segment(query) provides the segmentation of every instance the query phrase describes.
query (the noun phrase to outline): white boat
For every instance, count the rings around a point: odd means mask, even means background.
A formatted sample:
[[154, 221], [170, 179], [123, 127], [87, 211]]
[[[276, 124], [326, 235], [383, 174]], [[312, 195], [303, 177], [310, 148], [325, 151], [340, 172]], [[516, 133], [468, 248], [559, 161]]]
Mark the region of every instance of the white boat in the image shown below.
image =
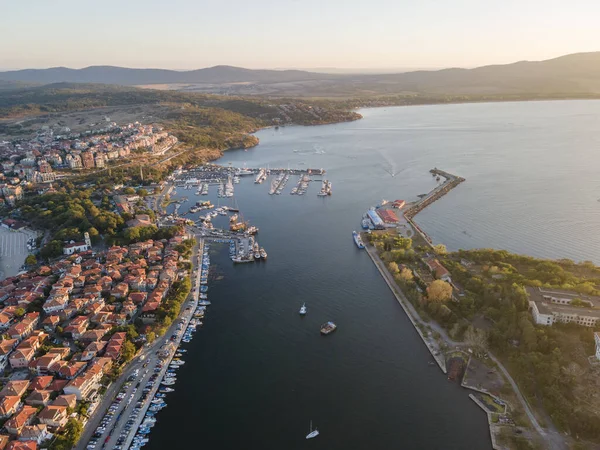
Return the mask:
[[309, 434], [306, 435], [306, 439], [311, 439], [319, 435], [319, 431], [315, 428], [315, 430], [312, 430], [312, 422], [311, 420], [310, 425]]
[[299, 311], [300, 315], [305, 315], [307, 311], [306, 305], [304, 304], [303, 304]]

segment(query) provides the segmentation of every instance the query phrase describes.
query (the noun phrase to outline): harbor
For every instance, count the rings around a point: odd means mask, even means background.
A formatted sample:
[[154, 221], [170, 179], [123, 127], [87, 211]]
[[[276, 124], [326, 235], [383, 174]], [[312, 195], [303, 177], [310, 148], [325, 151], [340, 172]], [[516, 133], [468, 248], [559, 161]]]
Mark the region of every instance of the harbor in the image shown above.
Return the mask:
[[[174, 393], [169, 393], [168, 415], [160, 413], [147, 447], [152, 450], [183, 442], [189, 430], [200, 429], [206, 435], [205, 444], [208, 448], [243, 446], [249, 440], [268, 449], [273, 438], [285, 448], [293, 448], [297, 439], [304, 440], [311, 417], [321, 432], [316, 441], [325, 443], [334, 437], [349, 445], [371, 445], [353, 435], [353, 440], [339, 430], [334, 409], [351, 406], [357, 400], [351, 395], [347, 398], [358, 378], [378, 379], [386, 372], [356, 365], [348, 350], [363, 352], [363, 342], [375, 343], [401, 333], [402, 348], [382, 349], [385, 361], [407, 358], [411, 359], [410, 372], [417, 371], [421, 380], [426, 379], [431, 396], [426, 401], [439, 405], [448, 394], [453, 398], [447, 404], [463, 404], [461, 399], [446, 391], [443, 381], [429, 366], [430, 357], [410, 351], [414, 346], [412, 330], [402, 326], [407, 317], [385, 307], [390, 295], [377, 280], [381, 278], [369, 258], [360, 257], [348, 244], [348, 234], [333, 233], [331, 226], [341, 218], [325, 214], [322, 207], [349, 200], [341, 190], [325, 202], [318, 194], [323, 186], [322, 177], [307, 174], [291, 174], [283, 193], [288, 194], [305, 175], [310, 177], [308, 195], [304, 195], [301, 206], [287, 195], [267, 195], [277, 174], [260, 183], [254, 183], [258, 170], [251, 176], [241, 176], [232, 199], [220, 199], [216, 196], [218, 184], [210, 184], [209, 193], [202, 201], [210, 201], [214, 208], [198, 212], [203, 218], [210, 211], [212, 227], [206, 227], [189, 213], [184, 220], [194, 220], [193, 230], [216, 250], [211, 259], [223, 281], [213, 281], [208, 277], [213, 305], [210, 319], [202, 328], [202, 338], [186, 344], [195, 357], [178, 370]], [[293, 406], [295, 420], [278, 424], [279, 430], [267, 440], [263, 434], [252, 430], [244, 417], [250, 414], [257, 415], [251, 424], [269, 420], [269, 410], [257, 412], [245, 402], [258, 400], [272, 391], [266, 387], [267, 383], [278, 383], [287, 403]], [[199, 411], [184, 413], [190, 398], [216, 406], [209, 414]], [[290, 350], [295, 356], [289, 365], [273, 374], [263, 368], [282, 358], [288, 360]], [[240, 429], [240, 437], [218, 434], [222, 421], [231, 421]], [[327, 361], [334, 361], [334, 349], [353, 361], [349, 367], [337, 367]], [[261, 230], [255, 235], [229, 229], [231, 224], [242, 222]], [[268, 253], [268, 263], [257, 263], [255, 252], [256, 240]], [[389, 415], [370, 409], [370, 415], [385, 424]], [[368, 317], [367, 325], [343, 305], [350, 306]], [[222, 405], [223, 399], [233, 396], [246, 399], [242, 404], [236, 400]], [[224, 215], [211, 213], [225, 206], [234, 208]], [[321, 406], [321, 397], [331, 399], [333, 408]], [[180, 212], [195, 204], [194, 198], [182, 204]], [[378, 399], [381, 394], [370, 387], [364, 388]], [[381, 313], [372, 309], [373, 301], [382, 309]], [[225, 359], [214, 360], [216, 349]], [[326, 266], [314, 259], [319, 257], [327, 260]], [[410, 400], [405, 400], [411, 409], [418, 407]], [[336, 181], [333, 173], [327, 175], [327, 181]], [[184, 393], [178, 387], [180, 382], [187, 388]], [[199, 418], [203, 425], [197, 425], [192, 418]], [[332, 289], [339, 284], [343, 294]], [[470, 416], [470, 426], [479, 419]], [[177, 413], [170, 403], [184, 411]], [[362, 279], [358, 286], [351, 278]], [[324, 267], [335, 266], [334, 273]], [[176, 435], [167, 431], [178, 428]], [[313, 236], [324, 234], [317, 241]], [[331, 273], [336, 281], [332, 287]], [[365, 337], [364, 326], [370, 331]], [[335, 329], [327, 321], [334, 322]]]

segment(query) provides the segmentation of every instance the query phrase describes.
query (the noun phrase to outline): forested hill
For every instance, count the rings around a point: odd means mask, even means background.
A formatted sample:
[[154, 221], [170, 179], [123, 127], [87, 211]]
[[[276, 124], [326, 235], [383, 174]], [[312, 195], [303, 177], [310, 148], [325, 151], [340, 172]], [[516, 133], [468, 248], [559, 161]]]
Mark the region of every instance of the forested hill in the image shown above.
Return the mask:
[[17, 89], [0, 90], [0, 118], [12, 118], [43, 114], [68, 112], [103, 107], [161, 105], [171, 115], [177, 115], [176, 111], [191, 107], [211, 111], [218, 110], [231, 112], [255, 120], [263, 126], [290, 123], [305, 125], [310, 125], [340, 122], [359, 119], [361, 116], [336, 102], [320, 101], [311, 102], [291, 99], [274, 101], [258, 98], [248, 98], [232, 96], [220, 96], [205, 94], [153, 90], [111, 85], [66, 83], [53, 84]]

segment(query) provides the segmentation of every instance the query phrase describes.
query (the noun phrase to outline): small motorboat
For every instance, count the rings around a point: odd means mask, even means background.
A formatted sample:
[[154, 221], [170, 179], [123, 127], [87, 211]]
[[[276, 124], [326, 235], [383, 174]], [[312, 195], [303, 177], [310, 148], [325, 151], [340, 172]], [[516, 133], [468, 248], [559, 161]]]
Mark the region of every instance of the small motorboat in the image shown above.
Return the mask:
[[300, 316], [301, 315], [305, 315], [307, 311], [306, 305], [304, 304], [303, 304], [299, 311]]
[[336, 330], [337, 326], [336, 324], [330, 321], [322, 325], [320, 330], [321, 334], [326, 335], [327, 335], [331, 333]]

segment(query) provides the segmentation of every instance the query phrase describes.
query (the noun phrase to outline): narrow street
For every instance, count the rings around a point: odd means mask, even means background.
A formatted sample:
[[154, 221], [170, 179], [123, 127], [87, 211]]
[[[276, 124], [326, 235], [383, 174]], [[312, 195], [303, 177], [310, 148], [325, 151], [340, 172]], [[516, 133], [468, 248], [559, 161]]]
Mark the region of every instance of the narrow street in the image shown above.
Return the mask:
[[[145, 401], [132, 425], [124, 442], [122, 448], [128, 448], [147, 409], [158, 388], [170, 361], [175, 351], [171, 351], [165, 362], [161, 361], [157, 353], [164, 344], [171, 342], [177, 347], [183, 333], [179, 333], [175, 341], [171, 341], [171, 336], [176, 333], [179, 319], [184, 319], [184, 330], [193, 315], [200, 289], [200, 266], [196, 264], [197, 256], [203, 247], [203, 241], [199, 240], [198, 245], [194, 247], [192, 254], [192, 291], [182, 306], [182, 313], [163, 336], [157, 339], [149, 346], [145, 346], [142, 350], [126, 367], [122, 374], [109, 388], [103, 396], [99, 405], [89, 419], [78, 443], [75, 447], [76, 450], [85, 450], [90, 440], [112, 405], [117, 405], [114, 415], [106, 425], [104, 431], [100, 434], [96, 448], [111, 449], [117, 447], [117, 441], [127, 424], [143, 394], [143, 390], [150, 381], [157, 364], [162, 363], [162, 367], [155, 378], [152, 388], [146, 397]], [[139, 375], [130, 383], [126, 380], [137, 370]], [[116, 402], [117, 395], [123, 390], [124, 394], [123, 400]]]

